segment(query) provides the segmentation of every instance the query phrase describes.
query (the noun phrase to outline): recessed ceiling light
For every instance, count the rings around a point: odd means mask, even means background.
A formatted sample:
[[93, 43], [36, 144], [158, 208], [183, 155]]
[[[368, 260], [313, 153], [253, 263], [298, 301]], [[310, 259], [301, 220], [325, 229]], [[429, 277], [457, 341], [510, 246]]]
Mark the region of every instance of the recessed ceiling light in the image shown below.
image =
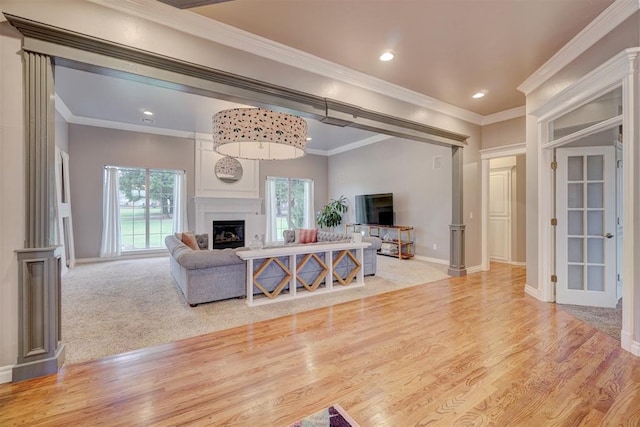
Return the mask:
[[143, 113], [144, 115], [149, 116], [153, 116], [154, 113], [148, 110], [144, 110]]
[[393, 59], [394, 57], [394, 53], [391, 51], [390, 50], [383, 52], [379, 57], [379, 59], [382, 61], [389, 61]]
[[311, 141], [312, 139], [312, 137], [307, 137], [306, 139], [307, 141]]
[[472, 95], [472, 98], [477, 99], [484, 97], [486, 94], [483, 90]]

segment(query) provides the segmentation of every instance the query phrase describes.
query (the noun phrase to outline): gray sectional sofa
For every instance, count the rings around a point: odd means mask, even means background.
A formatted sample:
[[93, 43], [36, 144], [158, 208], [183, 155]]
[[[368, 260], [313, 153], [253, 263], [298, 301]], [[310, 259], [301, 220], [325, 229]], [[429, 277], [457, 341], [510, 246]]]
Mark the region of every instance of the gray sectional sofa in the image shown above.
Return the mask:
[[174, 235], [169, 235], [164, 239], [170, 255], [170, 270], [172, 275], [182, 292], [187, 303], [192, 306], [202, 303], [237, 297], [245, 296], [246, 263], [234, 253], [238, 250], [246, 250], [246, 248], [212, 250], [208, 250], [207, 246], [199, 250], [193, 250]]
[[[200, 250], [193, 250], [174, 235], [169, 235], [164, 239], [170, 255], [170, 270], [173, 277], [183, 294], [187, 303], [193, 307], [202, 303], [246, 296], [246, 262], [236, 255], [237, 251], [250, 249], [246, 248], [207, 250], [208, 242], [205, 235], [196, 236]], [[362, 240], [371, 243], [370, 247], [364, 250], [364, 263], [363, 267], [365, 275], [375, 275], [377, 266], [376, 250], [380, 248], [381, 242], [377, 237], [370, 237]], [[282, 277], [283, 272], [272, 263], [260, 277], [262, 285], [273, 289]], [[348, 240], [344, 235], [331, 233], [318, 232], [318, 244]], [[299, 274], [302, 278], [312, 277], [320, 267], [315, 262], [309, 262]], [[341, 264], [335, 267], [337, 271], [346, 270], [350, 267]], [[288, 266], [288, 257], [281, 257], [281, 261]], [[289, 242], [284, 245], [302, 245]], [[299, 260], [305, 255], [297, 255]], [[261, 292], [256, 288], [254, 293]], [[314, 243], [304, 245], [314, 245]]]

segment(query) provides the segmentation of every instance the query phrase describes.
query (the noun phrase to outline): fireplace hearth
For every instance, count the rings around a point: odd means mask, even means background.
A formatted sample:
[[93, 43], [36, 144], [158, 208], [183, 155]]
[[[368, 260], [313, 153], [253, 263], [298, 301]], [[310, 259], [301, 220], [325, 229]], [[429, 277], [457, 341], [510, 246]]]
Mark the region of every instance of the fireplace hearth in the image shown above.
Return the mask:
[[245, 246], [245, 220], [224, 220], [222, 221], [213, 221], [212, 248], [215, 249], [236, 248]]

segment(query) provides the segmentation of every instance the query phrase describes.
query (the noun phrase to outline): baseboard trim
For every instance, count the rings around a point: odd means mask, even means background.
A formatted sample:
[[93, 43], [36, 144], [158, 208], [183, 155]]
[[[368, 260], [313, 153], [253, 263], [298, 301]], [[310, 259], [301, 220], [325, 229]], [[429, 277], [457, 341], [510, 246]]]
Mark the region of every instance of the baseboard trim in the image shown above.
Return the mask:
[[471, 274], [480, 272], [484, 271], [482, 269], [482, 265], [475, 265], [477, 266], [472, 266], [467, 268], [467, 274]]
[[64, 363], [65, 357], [65, 347], [61, 342], [52, 357], [31, 361], [24, 363], [19, 363], [13, 367], [12, 374], [12, 382], [18, 382], [49, 375], [57, 373]]
[[632, 334], [626, 331], [622, 330], [621, 333], [621, 347], [635, 356], [640, 357], [640, 342], [634, 340]]
[[535, 288], [527, 284], [525, 284], [525, 288], [524, 289], [525, 293], [539, 300], [541, 300], [541, 298], [539, 296], [539, 289], [537, 288]]
[[76, 264], [85, 264], [116, 261], [123, 260], [128, 260], [148, 258], [165, 257], [163, 256], [169, 257], [169, 254], [167, 250], [159, 250], [159, 251], [140, 253], [131, 254], [123, 255], [116, 257], [104, 257], [86, 258], [82, 258], [76, 259]]
[[493, 263], [497, 263], [510, 265], [517, 266], [526, 266], [526, 262], [509, 261], [501, 260], [495, 260], [491, 259], [490, 262]]
[[414, 258], [421, 261], [438, 264], [445, 265], [449, 265], [449, 261], [448, 260], [435, 258], [418, 255], [414, 255]]
[[8, 366], [4, 366], [0, 367], [0, 384], [7, 383], [11, 383], [12, 381], [12, 376], [14, 365], [6, 365]]

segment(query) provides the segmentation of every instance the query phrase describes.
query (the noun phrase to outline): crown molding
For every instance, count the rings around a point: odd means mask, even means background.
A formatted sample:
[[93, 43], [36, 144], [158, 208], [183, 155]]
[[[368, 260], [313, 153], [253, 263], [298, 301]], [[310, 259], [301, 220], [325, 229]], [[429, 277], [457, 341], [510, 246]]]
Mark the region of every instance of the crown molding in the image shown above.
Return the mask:
[[639, 10], [640, 4], [639, 0], [616, 0], [571, 40], [557, 52], [544, 64], [517, 88], [526, 95], [537, 88], [547, 80], [573, 61], [580, 55], [602, 38], [609, 33], [634, 13]]
[[343, 146], [327, 151], [328, 156], [331, 156], [349, 151], [366, 146], [392, 138], [392, 136], [387, 135], [379, 134]]
[[564, 113], [569, 105], [574, 108], [583, 104], [605, 93], [621, 83], [623, 78], [634, 71], [634, 63], [636, 59], [640, 54], [640, 48], [628, 48], [613, 57], [609, 60], [587, 74], [578, 81], [563, 90], [557, 94], [546, 103], [530, 113], [538, 118], [538, 122], [550, 120]]
[[213, 141], [213, 137], [212, 134], [206, 133], [197, 132], [193, 133], [193, 138], [197, 140], [200, 140], [212, 142]]
[[495, 158], [514, 156], [524, 154], [526, 154], [526, 142], [484, 149], [479, 150], [480, 155], [482, 160], [489, 160]]
[[[213, 141], [212, 134], [196, 132], [182, 131], [164, 128], [155, 128], [142, 125], [130, 124], [112, 121], [73, 115], [56, 93], [56, 109], [64, 118], [68, 123], [126, 131], [175, 137], [197, 140]], [[391, 136], [379, 134], [332, 150], [309, 149], [305, 150], [307, 154], [323, 156], [329, 156], [345, 152], [391, 138]]]
[[[329, 156], [341, 153], [362, 147], [369, 145], [388, 139], [393, 137], [388, 135], [378, 134], [340, 147], [332, 150], [311, 149], [307, 149], [305, 153], [309, 154], [323, 156]], [[191, 134], [191, 137], [197, 140], [201, 140], [212, 141], [213, 139], [212, 134], [196, 132]]]
[[325, 157], [329, 157], [329, 153], [327, 150], [311, 149], [307, 149], [305, 154], [321, 156]]
[[142, 125], [131, 124], [93, 118], [78, 116], [72, 116], [68, 123], [75, 124], [97, 127], [126, 131], [175, 137], [184, 138], [193, 140], [196, 137], [194, 132], [175, 130], [171, 129], [150, 127]]
[[55, 105], [56, 111], [58, 111], [62, 116], [65, 120], [65, 121], [69, 123], [72, 119], [74, 116], [73, 114], [64, 102], [59, 96], [56, 92], [55, 97]]
[[[374, 136], [349, 144], [334, 150], [308, 149], [306, 151], [307, 155], [308, 154], [323, 156], [328, 156], [353, 149], [358, 148], [362, 146], [368, 145], [378, 141], [386, 139], [391, 137], [384, 135], [374, 135]], [[198, 140], [213, 141], [213, 138], [211, 134], [197, 132], [192, 134], [194, 139]], [[371, 141], [375, 138], [379, 138], [376, 141]], [[334, 154], [333, 151], [337, 151]]]
[[185, 10], [181, 10], [153, 0], [89, 0], [90, 2], [169, 27], [188, 34], [247, 52], [262, 57], [369, 90], [406, 102], [433, 110], [477, 125], [481, 124], [483, 116], [383, 80], [351, 69], [248, 32]]
[[482, 126], [488, 125], [524, 116], [526, 114], [526, 110], [525, 106], [520, 106], [507, 110], [489, 115], [483, 117], [481, 123]]

